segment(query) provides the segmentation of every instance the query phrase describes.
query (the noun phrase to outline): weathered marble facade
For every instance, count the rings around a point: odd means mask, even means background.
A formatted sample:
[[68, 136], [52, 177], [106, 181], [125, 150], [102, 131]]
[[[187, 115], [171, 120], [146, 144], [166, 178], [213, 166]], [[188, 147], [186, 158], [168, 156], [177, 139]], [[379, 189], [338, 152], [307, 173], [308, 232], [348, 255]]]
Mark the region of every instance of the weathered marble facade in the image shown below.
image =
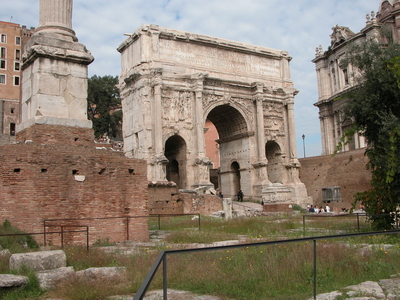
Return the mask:
[[[91, 129], [92, 123], [87, 116], [87, 66], [93, 61], [93, 57], [83, 44], [79, 43], [72, 28], [72, 1], [66, 1], [40, 0], [40, 17], [39, 26], [27, 45], [27, 49], [23, 57], [22, 74], [22, 107], [21, 122], [17, 127], [17, 131], [21, 132], [32, 126], [39, 125], [59, 125]], [[23, 139], [29, 138], [20, 133]]]
[[[318, 102], [313, 104], [319, 108], [319, 112], [322, 142], [322, 155], [333, 154], [341, 138], [346, 130], [350, 126], [352, 121], [344, 117], [343, 108], [347, 100], [345, 97], [338, 98], [357, 85], [359, 74], [352, 66], [344, 67], [340, 62], [345, 58], [348, 47], [353, 43], [363, 42], [370, 39], [380, 39], [380, 30], [382, 26], [386, 26], [392, 33], [394, 40], [400, 41], [400, 0], [395, 0], [391, 1], [383, 0], [380, 5], [379, 12], [368, 14], [366, 25], [359, 33], [352, 32], [349, 28], [337, 25], [332, 28], [331, 41], [330, 48], [325, 52], [320, 45], [316, 50], [316, 56], [313, 61], [316, 67], [319, 94], [318, 97]], [[366, 142], [364, 137], [356, 133], [350, 143], [343, 145], [340, 151], [346, 151], [366, 147]]]
[[301, 203], [307, 197], [305, 188], [299, 179], [299, 164], [296, 153], [294, 117], [294, 98], [297, 92], [291, 80], [289, 63], [291, 59], [287, 52], [232, 41], [149, 25], [144, 25], [126, 39], [118, 49], [122, 56], [122, 71], [119, 85], [122, 97], [124, 149], [126, 156], [147, 160], [149, 182], [173, 181], [182, 189], [191, 189], [199, 187], [211, 187], [209, 170], [211, 163], [205, 152], [204, 126], [207, 120], [211, 121], [217, 129], [219, 137], [220, 165], [219, 171], [221, 188], [225, 196], [233, 196], [241, 188], [246, 197], [264, 198], [264, 201], [286, 203]]

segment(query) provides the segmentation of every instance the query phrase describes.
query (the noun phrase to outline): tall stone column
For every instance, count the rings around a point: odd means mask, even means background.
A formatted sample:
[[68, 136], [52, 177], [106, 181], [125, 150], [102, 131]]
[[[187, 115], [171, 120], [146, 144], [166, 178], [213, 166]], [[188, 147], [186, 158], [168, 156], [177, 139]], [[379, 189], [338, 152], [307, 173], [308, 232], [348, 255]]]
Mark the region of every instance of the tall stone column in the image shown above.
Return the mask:
[[193, 116], [193, 120], [195, 124], [195, 131], [194, 129], [195, 136], [195, 140], [196, 157], [194, 165], [196, 169], [195, 172], [195, 179], [194, 188], [201, 186], [211, 187], [212, 185], [210, 181], [210, 173], [209, 171], [212, 163], [210, 159], [206, 157], [205, 144], [204, 130], [203, 107], [203, 85], [204, 79], [209, 75], [200, 73], [192, 75], [193, 83], [192, 87], [195, 94], [195, 99]]
[[154, 91], [154, 98], [152, 103], [153, 119], [153, 139], [154, 155], [151, 164], [153, 167], [152, 178], [148, 178], [152, 181], [160, 182], [161, 181], [166, 181], [166, 165], [168, 164], [168, 160], [165, 156], [163, 150], [162, 123], [162, 98], [161, 91], [162, 83], [161, 74], [162, 70], [157, 68], [152, 70], [153, 79], [152, 84]]
[[88, 145], [93, 143], [93, 137], [92, 122], [87, 119], [87, 84], [88, 72], [87, 67], [94, 59], [85, 46], [77, 42], [74, 32], [71, 27], [72, 21], [72, 0], [40, 0], [40, 23], [36, 31], [27, 44], [27, 49], [23, 57], [22, 72], [22, 111], [21, 122], [17, 127], [17, 141], [31, 140], [43, 144], [75, 144]]
[[289, 99], [287, 103], [288, 126], [289, 130], [288, 134], [289, 140], [289, 147], [290, 159], [291, 163], [299, 164], [298, 163], [296, 145], [295, 125], [294, 116], [294, 101], [293, 99]]
[[39, 31], [48, 31], [53, 33], [57, 33], [69, 36], [76, 40], [75, 33], [72, 29], [72, 16], [73, 0], [40, 0], [40, 16], [39, 25], [37, 29]]
[[264, 119], [263, 98], [264, 90], [264, 83], [255, 82], [257, 83], [253, 83], [253, 87], [257, 91], [253, 94], [253, 98], [256, 106], [256, 119], [257, 125], [256, 130], [257, 160], [253, 163], [253, 167], [255, 172], [255, 180], [256, 184], [253, 185], [253, 192], [256, 194], [261, 194], [263, 189], [272, 183], [268, 180], [267, 162], [268, 163], [267, 159], [265, 155], [265, 144]]

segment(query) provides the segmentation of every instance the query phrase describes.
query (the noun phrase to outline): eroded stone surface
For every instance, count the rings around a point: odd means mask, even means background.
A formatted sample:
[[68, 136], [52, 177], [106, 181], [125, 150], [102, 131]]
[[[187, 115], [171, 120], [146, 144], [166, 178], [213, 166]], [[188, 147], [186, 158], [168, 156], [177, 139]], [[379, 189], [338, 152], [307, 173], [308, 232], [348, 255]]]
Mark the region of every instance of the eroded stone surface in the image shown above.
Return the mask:
[[75, 274], [73, 267], [62, 267], [56, 269], [50, 270], [40, 271], [36, 273], [36, 277], [38, 278], [39, 282], [40, 288], [47, 290], [52, 288], [59, 282], [64, 279], [74, 276]]
[[56, 269], [62, 267], [66, 267], [66, 256], [64, 251], [60, 250], [56, 250], [52, 251], [43, 251], [39, 252], [23, 253], [13, 254], [10, 258], [10, 270], [17, 270], [23, 266], [25, 266], [30, 269], [37, 271]]
[[24, 276], [15, 275], [9, 274], [0, 274], [0, 288], [18, 287], [26, 285], [28, 282], [28, 277]]

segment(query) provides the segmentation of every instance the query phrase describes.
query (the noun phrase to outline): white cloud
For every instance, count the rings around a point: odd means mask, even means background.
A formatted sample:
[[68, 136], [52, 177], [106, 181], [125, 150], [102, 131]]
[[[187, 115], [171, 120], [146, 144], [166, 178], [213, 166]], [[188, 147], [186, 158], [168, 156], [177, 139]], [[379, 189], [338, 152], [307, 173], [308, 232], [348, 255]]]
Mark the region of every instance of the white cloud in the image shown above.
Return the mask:
[[[317, 99], [317, 85], [314, 65], [311, 61], [315, 56], [315, 48], [321, 44], [325, 50], [330, 44], [331, 28], [337, 24], [348, 27], [356, 33], [365, 26], [365, 15], [379, 8], [380, 0], [285, 0], [121, 0], [117, 1], [101, 0], [74, 0], [73, 27], [81, 43], [85, 44], [95, 57], [95, 61], [89, 66], [89, 75], [118, 75], [120, 71], [120, 56], [116, 49], [125, 38], [123, 34], [135, 31], [140, 25], [145, 23], [239, 41], [288, 51], [293, 58], [291, 65], [291, 74], [296, 88], [300, 91], [295, 100], [296, 131], [299, 157], [303, 157], [302, 134], [306, 135], [307, 156], [321, 155], [321, 148], [318, 109], [313, 106]], [[11, 21], [23, 25], [37, 27], [39, 18], [39, 0], [18, 0], [16, 1], [3, 1], [0, 14], [1, 21]]]

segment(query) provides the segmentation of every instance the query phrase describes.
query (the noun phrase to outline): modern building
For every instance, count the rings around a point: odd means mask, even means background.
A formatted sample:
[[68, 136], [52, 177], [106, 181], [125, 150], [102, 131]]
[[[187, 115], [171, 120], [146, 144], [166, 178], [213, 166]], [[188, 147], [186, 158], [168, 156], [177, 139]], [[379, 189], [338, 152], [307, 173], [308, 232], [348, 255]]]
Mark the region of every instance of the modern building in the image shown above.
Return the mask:
[[356, 77], [357, 71], [350, 66], [348, 68], [341, 63], [345, 57], [350, 45], [354, 43], [362, 42], [371, 39], [380, 39], [380, 32], [383, 27], [387, 28], [392, 34], [394, 40], [400, 40], [400, 0], [383, 0], [380, 5], [378, 13], [371, 12], [367, 17], [366, 25], [359, 33], [354, 33], [347, 27], [336, 25], [332, 28], [331, 43], [327, 51], [323, 51], [322, 46], [319, 46], [316, 50], [316, 56], [313, 60], [316, 67], [319, 94], [318, 97], [318, 102], [313, 104], [319, 108], [319, 114], [321, 130], [322, 148], [322, 154], [327, 155], [332, 154], [337, 150], [340, 152], [352, 150], [366, 147], [366, 142], [363, 136], [356, 133], [350, 141], [346, 144], [341, 145], [340, 149], [336, 149], [343, 135], [350, 126], [352, 121], [346, 118], [343, 113], [343, 108], [347, 100], [346, 97], [341, 97], [357, 85]]
[[24, 51], [24, 46], [31, 36], [34, 31], [34, 28], [28, 29], [24, 26], [14, 23], [0, 21], [0, 115], [0, 145], [8, 144], [15, 142], [16, 126], [19, 122], [20, 110], [21, 78], [22, 55]]

